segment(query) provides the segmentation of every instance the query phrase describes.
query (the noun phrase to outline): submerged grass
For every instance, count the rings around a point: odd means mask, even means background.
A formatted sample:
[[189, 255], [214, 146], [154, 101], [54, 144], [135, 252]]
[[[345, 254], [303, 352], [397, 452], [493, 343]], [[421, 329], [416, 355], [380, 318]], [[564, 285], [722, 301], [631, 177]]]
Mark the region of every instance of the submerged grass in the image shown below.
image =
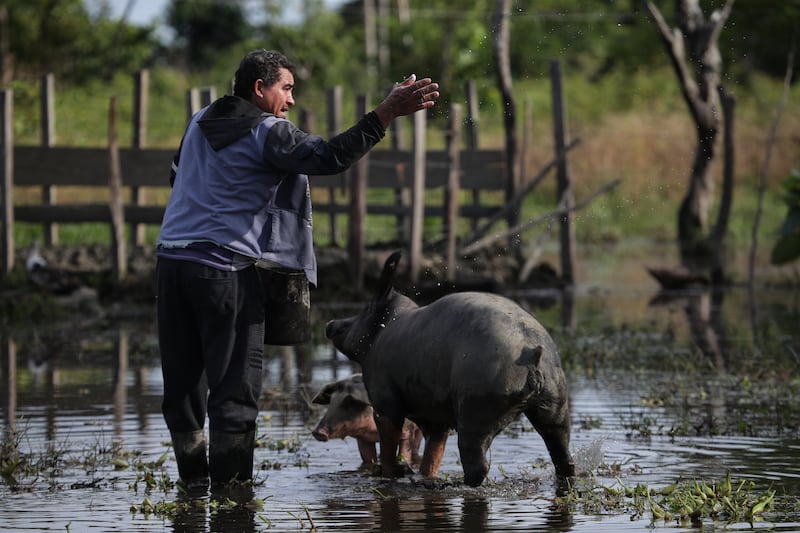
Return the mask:
[[[168, 457], [169, 447], [156, 459], [147, 460], [141, 451], [125, 449], [118, 441], [110, 445], [99, 443], [72, 456], [65, 445], [49, 445], [39, 454], [23, 452], [26, 430], [21, 423], [5, 430], [0, 451], [3, 483], [12, 491], [32, 491], [44, 481], [49, 491], [72, 490], [90, 488], [99, 490], [117, 484], [121, 478], [108, 473], [132, 470], [135, 476], [126, 486], [132, 492], [131, 515], [157, 519], [182, 520], [191, 514], [223, 519], [238, 513], [253, 517], [269, 527], [273, 523], [263, 512], [264, 500], [255, 497], [251, 487], [266, 480], [236, 485], [221, 492], [192, 493], [182, 489], [169, 475], [164, 465]], [[591, 516], [626, 514], [633, 520], [649, 519], [653, 525], [664, 524], [699, 527], [708, 522], [730, 525], [738, 523], [753, 523], [767, 519], [778, 521], [800, 515], [800, 500], [795, 496], [777, 493], [773, 488], [759, 488], [754, 481], [733, 478], [729, 471], [722, 480], [706, 479], [680, 479], [664, 487], [651, 487], [642, 483], [631, 486], [623, 483], [621, 466], [600, 464], [595, 469], [569, 482], [553, 501], [554, 506]], [[298, 453], [299, 439], [278, 440], [261, 438], [261, 446], [276, 452]], [[308, 507], [302, 506], [305, 516], [287, 511], [298, 523], [299, 529], [317, 529]], [[76, 470], [84, 472], [89, 478], [68, 485], [58, 482], [58, 477], [72, 477]], [[441, 490], [441, 483], [413, 483], [420, 490]], [[614, 479], [613, 483], [603, 483], [600, 478]], [[294, 462], [295, 467], [305, 466]]]
[[[621, 426], [626, 429], [628, 438], [647, 439], [656, 436], [676, 437], [725, 435], [755, 437], [800, 436], [800, 423], [796, 399], [800, 394], [800, 362], [792, 351], [773, 346], [767, 351], [743, 348], [733, 350], [721, 361], [709, 358], [685, 340], [673, 336], [666, 327], [660, 326], [650, 333], [619, 328], [609, 329], [598, 335], [582, 334], [578, 331], [555, 332], [554, 336], [559, 347], [565, 371], [572, 375], [611, 383], [619, 379], [630, 380], [633, 376], [638, 383], [639, 405], [620, 419]], [[603, 420], [587, 419], [579, 422], [584, 429], [602, 427]], [[620, 390], [631, 390], [629, 386], [623, 386]]]
[[[0, 445], [0, 473], [3, 483], [11, 492], [32, 492], [44, 488], [50, 492], [91, 488], [99, 490], [117, 485], [124, 478], [134, 477], [126, 483], [133, 495], [142, 495], [141, 500], [137, 497], [130, 506], [130, 513], [147, 518], [174, 519], [184, 514], [208, 513], [213, 518], [218, 514], [243, 512], [255, 514], [262, 511], [264, 500], [253, 496], [252, 487], [265, 481], [266, 477], [259, 475], [252, 482], [224, 487], [215, 493], [192, 494], [181, 487], [169, 474], [165, 465], [171, 450], [169, 443], [165, 443], [165, 451], [154, 460], [147, 460], [140, 450], [126, 450], [119, 441], [108, 444], [98, 441], [90, 448], [73, 452], [68, 449], [68, 438], [61, 442], [48, 444], [39, 453], [33, 450], [26, 436], [28, 431], [24, 420], [20, 419], [13, 424], [5, 427]], [[299, 438], [278, 439], [262, 436], [259, 440], [259, 446], [277, 452], [297, 455], [303, 451]], [[304, 467], [302, 462], [288, 455], [284, 466]], [[265, 516], [258, 516], [259, 520], [269, 526], [270, 520]], [[66, 484], [61, 479], [86, 477]], [[282, 468], [276, 460], [270, 468]], [[170, 498], [176, 492], [177, 498]], [[300, 524], [304, 520], [298, 517]], [[262, 464], [260, 470], [266, 469]]]

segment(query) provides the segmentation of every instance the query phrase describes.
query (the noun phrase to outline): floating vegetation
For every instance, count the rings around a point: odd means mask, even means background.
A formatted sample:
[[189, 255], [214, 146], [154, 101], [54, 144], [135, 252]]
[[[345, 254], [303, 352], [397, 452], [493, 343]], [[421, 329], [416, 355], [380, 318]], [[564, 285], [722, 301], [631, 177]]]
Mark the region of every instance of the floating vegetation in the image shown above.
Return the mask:
[[289, 439], [277, 439], [264, 434], [257, 437], [255, 444], [257, 448], [266, 448], [272, 451], [286, 451], [290, 453], [296, 453], [302, 449], [303, 444], [299, 437], [296, 435]]
[[210, 497], [183, 498], [175, 500], [159, 500], [155, 502], [145, 495], [141, 503], [132, 504], [130, 510], [132, 514], [140, 514], [147, 518], [154, 516], [160, 519], [172, 519], [181, 513], [189, 511], [208, 510], [211, 515], [221, 512], [238, 510], [247, 513], [255, 513], [263, 510], [264, 500], [259, 498], [238, 498], [234, 499], [228, 496]]
[[755, 482], [748, 480], [732, 481], [729, 471], [722, 482], [711, 482], [703, 480], [681, 480], [660, 489], [651, 488], [644, 484], [638, 484], [632, 487], [625, 485], [618, 477], [614, 486], [609, 486], [599, 483], [593, 478], [580, 479], [571, 484], [563, 495], [557, 496], [556, 503], [574, 509], [579, 509], [586, 514], [621, 513], [630, 513], [633, 520], [648, 516], [653, 523], [661, 522], [700, 527], [705, 520], [729, 524], [745, 522], [752, 524], [762, 519], [764, 514], [772, 511], [776, 502], [774, 489], [756, 490]]
[[[308, 467], [310, 455], [298, 435], [288, 439], [278, 439], [265, 435], [259, 435], [256, 439], [255, 448], [262, 448], [281, 453], [286, 452], [293, 455], [290, 461], [292, 466], [299, 467]], [[264, 459], [259, 465], [260, 470], [280, 470], [284, 465], [283, 460], [276, 460]]]

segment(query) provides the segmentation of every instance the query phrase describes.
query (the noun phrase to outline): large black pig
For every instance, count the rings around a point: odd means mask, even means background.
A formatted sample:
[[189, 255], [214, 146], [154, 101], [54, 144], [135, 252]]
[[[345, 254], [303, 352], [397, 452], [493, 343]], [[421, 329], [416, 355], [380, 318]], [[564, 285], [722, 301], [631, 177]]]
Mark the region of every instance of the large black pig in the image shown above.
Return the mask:
[[420, 306], [394, 289], [393, 282], [401, 254], [397, 252], [387, 258], [375, 298], [356, 316], [329, 321], [325, 334], [341, 352], [361, 366], [365, 385], [374, 410], [380, 440], [382, 476], [397, 477], [403, 474], [396, 459], [397, 449], [405, 417], [413, 420], [423, 431], [425, 443], [420, 473], [427, 477], [437, 477], [449, 431], [456, 429], [465, 484], [479, 486], [488, 474], [486, 453], [495, 436], [523, 412], [544, 440], [557, 474], [566, 477], [575, 476], [575, 467], [569, 451], [570, 425], [567, 385], [555, 343], [542, 325], [531, 315], [509, 299], [489, 293], [469, 292], [448, 295], [426, 306]]

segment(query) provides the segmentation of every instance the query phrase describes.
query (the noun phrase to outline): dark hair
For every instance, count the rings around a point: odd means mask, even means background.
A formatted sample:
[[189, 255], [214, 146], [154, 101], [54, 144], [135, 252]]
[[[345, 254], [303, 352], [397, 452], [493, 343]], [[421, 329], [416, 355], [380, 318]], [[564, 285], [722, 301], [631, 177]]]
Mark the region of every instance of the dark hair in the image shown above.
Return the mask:
[[251, 51], [244, 56], [235, 74], [233, 86], [233, 94], [247, 100], [251, 97], [256, 80], [260, 79], [264, 81], [265, 85], [270, 86], [277, 82], [280, 76], [280, 69], [285, 68], [294, 74], [295, 67], [285, 55], [276, 51], [262, 49]]

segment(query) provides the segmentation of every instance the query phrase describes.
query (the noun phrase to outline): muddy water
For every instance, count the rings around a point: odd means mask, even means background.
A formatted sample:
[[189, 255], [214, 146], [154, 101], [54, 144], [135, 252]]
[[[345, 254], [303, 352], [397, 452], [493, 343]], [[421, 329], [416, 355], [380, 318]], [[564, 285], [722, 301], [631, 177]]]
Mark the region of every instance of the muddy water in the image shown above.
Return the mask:
[[[4, 457], [23, 456], [26, 467], [3, 464], [4, 479], [0, 483], [0, 529], [6, 531], [367, 531], [645, 531], [654, 527], [651, 514], [586, 498], [570, 505], [558, 504], [559, 488], [542, 442], [526, 421], [519, 421], [498, 436], [491, 447], [489, 480], [479, 489], [461, 485], [456, 439], [451, 437], [438, 481], [431, 482], [412, 477], [390, 482], [360, 471], [355, 441], [316, 442], [309, 433], [319, 414], [306, 401], [320, 385], [356, 370], [320, 338], [302, 349], [268, 348], [256, 457], [257, 481], [252, 494], [181, 495], [169, 482], [178, 478], [173, 456], [158, 464], [170, 440], [159, 411], [161, 384], [153, 324], [150, 319], [84, 324], [44, 324], [5, 333], [2, 372], [3, 430], [16, 429], [15, 437], [4, 437]], [[800, 385], [797, 378], [800, 367], [800, 302], [796, 292], [763, 288], [754, 295], [739, 287], [719, 297], [685, 294], [659, 300], [655, 286], [644, 283], [579, 288], [570, 302], [547, 294], [522, 293], [512, 295], [551, 328], [561, 348], [571, 392], [573, 427], [572, 448], [583, 482], [616, 487], [642, 484], [658, 489], [682, 479], [722, 480], [729, 471], [735, 481], [754, 481], [754, 491], [775, 489], [778, 506], [764, 515], [762, 522], [734, 524], [736, 530], [800, 531]], [[694, 525], [657, 521], [655, 527], [681, 531], [722, 530], [726, 524], [706, 518]], [[347, 313], [351, 306], [342, 304], [320, 309], [328, 318]], [[158, 509], [142, 509], [146, 499]]]

